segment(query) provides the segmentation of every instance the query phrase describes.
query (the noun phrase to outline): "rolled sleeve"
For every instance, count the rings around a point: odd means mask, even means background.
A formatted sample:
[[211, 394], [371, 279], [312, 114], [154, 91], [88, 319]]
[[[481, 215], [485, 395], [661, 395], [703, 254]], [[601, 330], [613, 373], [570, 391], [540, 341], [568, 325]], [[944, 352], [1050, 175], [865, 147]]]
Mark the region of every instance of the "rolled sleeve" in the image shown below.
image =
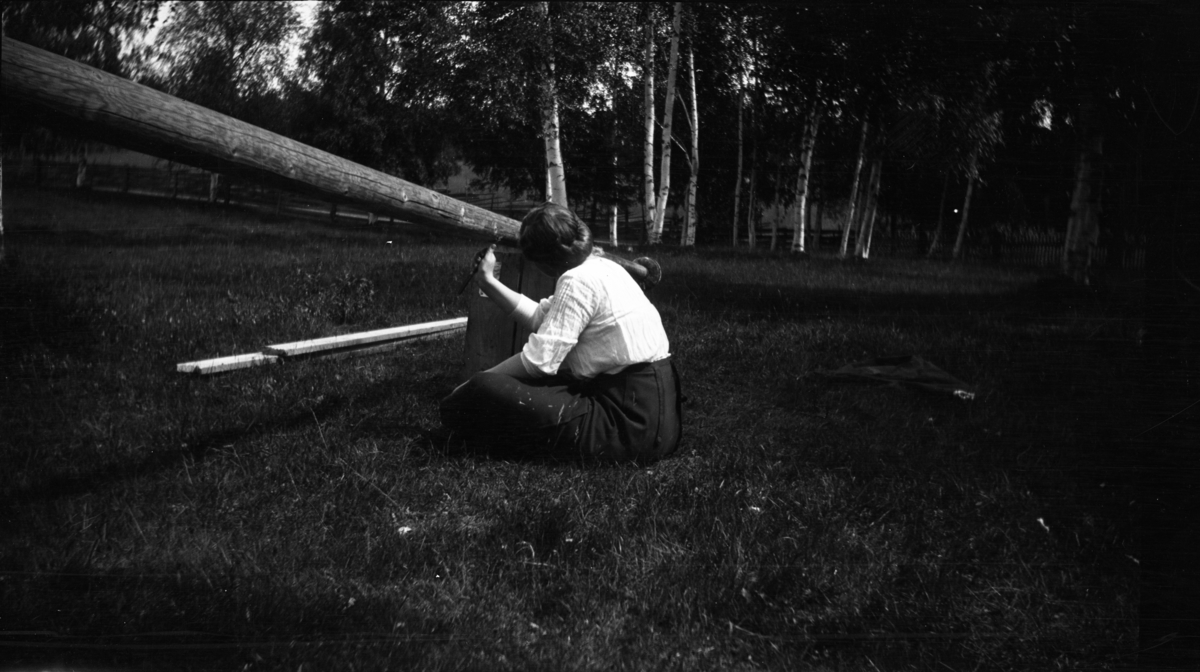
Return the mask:
[[536, 332], [544, 319], [547, 310], [553, 297], [536, 302], [521, 294], [517, 305], [509, 316], [522, 327]]
[[[580, 335], [591, 320], [596, 310], [595, 302], [596, 292], [585, 283], [575, 282], [568, 278], [563, 278], [558, 285], [554, 296], [542, 306], [537, 307], [544, 315], [539, 321], [536, 332], [532, 334], [522, 351], [521, 360], [531, 375], [538, 375], [535, 370], [542, 375], [552, 375], [557, 373], [564, 360], [579, 341]], [[538, 316], [535, 310], [534, 319]]]
[[535, 378], [544, 377], [552, 374], [549, 374], [541, 369], [528, 358], [528, 357], [524, 348], [519, 354], [519, 359], [529, 377]]

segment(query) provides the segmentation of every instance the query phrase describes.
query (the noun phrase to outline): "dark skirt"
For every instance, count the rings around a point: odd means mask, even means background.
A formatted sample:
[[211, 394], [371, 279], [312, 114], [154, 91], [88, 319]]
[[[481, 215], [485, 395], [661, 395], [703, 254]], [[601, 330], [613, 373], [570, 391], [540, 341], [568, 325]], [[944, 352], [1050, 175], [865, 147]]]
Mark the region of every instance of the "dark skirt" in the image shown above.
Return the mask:
[[605, 374], [583, 381], [564, 375], [522, 380], [498, 373], [478, 372], [441, 403], [442, 423], [471, 444], [503, 452], [609, 461], [652, 462], [676, 452], [681, 435], [681, 393], [678, 373], [670, 358], [655, 362], [631, 365], [617, 374]]

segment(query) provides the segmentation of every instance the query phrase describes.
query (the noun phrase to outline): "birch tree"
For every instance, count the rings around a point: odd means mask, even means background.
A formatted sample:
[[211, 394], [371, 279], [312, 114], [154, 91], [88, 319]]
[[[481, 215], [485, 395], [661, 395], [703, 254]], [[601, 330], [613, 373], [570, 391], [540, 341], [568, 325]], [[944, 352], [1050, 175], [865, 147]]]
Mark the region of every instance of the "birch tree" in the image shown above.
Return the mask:
[[1098, 215], [1100, 208], [1099, 168], [1103, 155], [1104, 136], [1096, 128], [1093, 118], [1092, 101], [1086, 98], [1081, 108], [1081, 135], [1083, 139], [1076, 164], [1075, 179], [1061, 261], [1061, 269], [1064, 275], [1081, 284], [1088, 284], [1092, 256], [1099, 239]]
[[617, 99], [616, 92], [621, 85], [619, 67], [614, 61], [610, 97], [609, 95], [611, 120], [609, 130], [610, 163], [611, 175], [610, 173], [608, 220], [609, 239], [611, 245], [615, 246], [619, 245], [618, 212], [620, 197], [618, 191], [619, 153], [618, 136], [619, 117], [617, 111]]
[[643, 152], [643, 181], [644, 185], [643, 210], [644, 223], [643, 242], [652, 242], [653, 227], [657, 219], [657, 210], [654, 169], [655, 109], [654, 86], [655, 12], [652, 5], [647, 4], [644, 31], [643, 81], [644, 95], [643, 125], [644, 129]]
[[[399, 6], [453, 7], [461, 15], [450, 46], [447, 94], [427, 102], [448, 109], [446, 128], [456, 136], [458, 148], [485, 184], [492, 187], [506, 187], [516, 194], [545, 193], [549, 199], [566, 200], [573, 195], [577, 210], [581, 202], [605, 200], [610, 191], [610, 181], [602, 179], [608, 173], [610, 146], [604, 97], [612, 67], [629, 62], [628, 36], [635, 21], [630, 6], [617, 3], [515, 3], [486, 1], [477, 3], [390, 3]], [[561, 170], [563, 182], [555, 187]]]
[[696, 229], [696, 200], [698, 189], [700, 159], [699, 150], [699, 120], [698, 93], [696, 87], [694, 56], [694, 33], [692, 33], [688, 42], [688, 71], [690, 98], [691, 155], [689, 161], [690, 175], [685, 204], [685, 218], [681, 236], [681, 246], [694, 246]]
[[[967, 159], [961, 170], [967, 182], [962, 211], [955, 243], [951, 253], [953, 259], [960, 259], [965, 241], [969, 217], [971, 201], [976, 185], [979, 181], [980, 165], [984, 157], [991, 158], [995, 148], [1002, 140], [1001, 123], [1001, 115], [999, 111], [990, 112], [985, 106], [989, 102], [991, 91], [991, 78], [987, 78], [987, 88], [981, 88], [968, 103], [958, 108], [956, 112], [957, 120], [953, 132], [957, 137], [957, 143], [967, 154]], [[987, 67], [985, 74], [990, 75], [992, 68]]]
[[779, 155], [776, 161], [776, 172], [773, 184], [776, 187], [773, 208], [769, 250], [776, 251], [779, 234], [780, 210], [783, 200], [783, 195], [780, 187], [783, 177], [783, 169], [785, 161], [785, 156]]
[[542, 119], [542, 133], [545, 147], [547, 182], [546, 199], [564, 207], [568, 207], [565, 175], [561, 150], [557, 91], [556, 93], [554, 56], [549, 11], [549, 2], [539, 2], [538, 7], [543, 23], [543, 38], [546, 48], [541, 59], [540, 108]]
[[793, 239], [790, 251], [802, 253], [806, 252], [805, 233], [808, 225], [807, 220], [809, 186], [813, 154], [821, 116], [821, 105], [819, 99], [814, 98], [811, 103], [803, 134], [800, 160], [797, 175], [797, 182], [791, 220], [793, 228]]
[[738, 243], [740, 210], [740, 203], [742, 190], [744, 163], [744, 126], [745, 72], [740, 62], [738, 68], [736, 97], [737, 117], [737, 151], [735, 181], [733, 200], [732, 225], [732, 235], [731, 246], [736, 248]]
[[962, 252], [969, 216], [971, 201], [975, 183], [978, 178], [978, 154], [973, 151], [967, 171], [967, 184], [956, 241], [951, 254], [953, 259], [959, 259]]
[[848, 206], [848, 211], [845, 221], [839, 251], [839, 257], [844, 259], [847, 255], [849, 238], [851, 229], [854, 225], [855, 219], [855, 206], [857, 201], [860, 178], [865, 154], [867, 137], [869, 130], [869, 121], [864, 119], [860, 139]]
[[943, 228], [945, 210], [951, 172], [947, 171], [944, 177], [943, 187], [941, 197], [939, 203], [938, 216], [935, 230], [930, 245], [926, 254], [927, 257], [932, 257], [938, 245]]
[[[757, 133], [752, 140], [752, 149], [751, 153], [746, 222], [748, 234], [748, 249], [755, 249], [757, 244], [757, 202], [758, 146]], [[752, 128], [754, 125], [754, 108], [752, 108]]]
[[661, 242], [662, 234], [669, 195], [670, 181], [671, 154], [673, 150], [674, 139], [672, 134], [674, 105], [676, 94], [676, 84], [682, 3], [674, 3], [670, 50], [661, 137], [661, 152], [657, 204], [654, 222], [648, 241], [652, 245]]
[[863, 201], [862, 216], [862, 221], [856, 243], [855, 256], [864, 259], [869, 258], [870, 244], [873, 233], [873, 227], [878, 208], [878, 198], [880, 187], [883, 161], [881, 157], [876, 157], [873, 161]]

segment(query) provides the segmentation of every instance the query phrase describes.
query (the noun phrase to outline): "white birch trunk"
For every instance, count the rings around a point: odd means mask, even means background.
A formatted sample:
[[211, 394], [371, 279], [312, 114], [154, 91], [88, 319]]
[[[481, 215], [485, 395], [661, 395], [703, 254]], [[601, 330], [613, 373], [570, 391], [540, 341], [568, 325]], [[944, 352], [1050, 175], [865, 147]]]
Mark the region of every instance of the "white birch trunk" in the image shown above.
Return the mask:
[[792, 252], [803, 252], [805, 243], [805, 233], [803, 229], [806, 219], [806, 214], [802, 206], [801, 197], [801, 190], [805, 177], [805, 170], [802, 156], [797, 171], [797, 180], [792, 203], [786, 214], [789, 223], [793, 231], [792, 242], [789, 247]]
[[938, 218], [934, 234], [927, 253], [926, 257], [932, 257], [938, 245], [943, 228], [944, 219], [944, 215], [950, 177], [949, 171], [947, 171], [944, 181], [943, 190], [939, 205]]
[[748, 238], [748, 249], [755, 249], [757, 242], [757, 224], [756, 207], [757, 193], [756, 182], [758, 163], [757, 164], [758, 152], [758, 145], [756, 137], [752, 153], [750, 171], [747, 220]]
[[864, 160], [865, 146], [869, 128], [869, 122], [864, 120], [859, 148], [849, 201], [849, 211], [844, 225], [842, 238], [839, 251], [839, 257], [846, 258], [850, 231], [853, 226], [861, 171]]
[[791, 251], [801, 253], [806, 252], [807, 209], [810, 177], [812, 160], [821, 114], [820, 105], [815, 101], [808, 117], [803, 140], [800, 166], [798, 171], [796, 193], [792, 219], [794, 233]]
[[674, 9], [671, 43], [662, 127], [657, 206], [656, 216], [650, 242], [652, 244], [660, 243], [663, 229], [669, 194], [671, 154], [673, 149], [673, 139], [672, 132], [677, 70], [679, 37], [682, 8], [682, 2], [675, 2]]
[[1099, 231], [1096, 214], [1098, 210], [1097, 203], [1099, 191], [1094, 183], [1096, 179], [1094, 167], [1102, 155], [1103, 147], [1103, 135], [1096, 134], [1080, 153], [1077, 166], [1075, 185], [1061, 263], [1062, 272], [1077, 282], [1087, 284], [1089, 270], [1094, 249], [1099, 239]]
[[644, 91], [644, 141], [643, 146], [644, 164], [643, 168], [644, 190], [643, 214], [644, 238], [648, 243], [651, 238], [657, 211], [656, 204], [654, 170], [654, 138], [655, 116], [654, 91], [654, 27], [653, 9], [648, 9], [649, 17], [645, 27], [646, 40], [643, 67]]
[[967, 178], [968, 180], [957, 237], [952, 253], [952, 259], [959, 259], [961, 254], [965, 238], [973, 189], [974, 184], [977, 178], [977, 156], [972, 154]]
[[881, 160], [877, 158], [872, 162], [868, 180], [865, 186], [862, 201], [862, 216], [856, 241], [854, 256], [865, 259], [869, 243], [869, 233], [868, 228], [873, 224], [869, 219], [869, 215], [873, 215], [875, 189], [881, 166]]
[[736, 249], [738, 242], [740, 208], [743, 174], [744, 146], [744, 79], [743, 74], [739, 69], [737, 100], [738, 123], [737, 130], [737, 161], [732, 223], [732, 246]]
[[822, 237], [824, 226], [824, 204], [823, 200], [816, 200], [812, 204], [812, 208], [811, 213], [812, 217], [813, 245], [813, 250], [821, 250]]
[[681, 246], [694, 246], [696, 230], [696, 200], [698, 189], [698, 175], [700, 162], [699, 149], [699, 132], [698, 95], [695, 82], [694, 47], [689, 41], [688, 52], [689, 87], [691, 94], [691, 155], [690, 166], [691, 170], [687, 195], [687, 203], [685, 221], [681, 238]]
[[781, 190], [779, 186], [782, 181], [783, 160], [781, 156], [777, 163], [777, 170], [774, 182], [776, 194], [775, 200], [772, 204], [772, 218], [769, 249], [775, 252], [777, 245], [780, 215], [780, 210]]
[[[610, 244], [615, 247], [619, 245], [618, 236], [618, 208], [617, 173], [619, 165], [617, 125], [618, 121], [616, 106], [616, 97], [615, 93], [610, 92], [609, 101], [612, 120], [610, 131], [611, 165], [612, 171], [610, 189], [610, 198], [608, 212], [608, 224]], [[618, 72], [614, 72], [614, 87], [620, 85]]]
[[542, 126], [545, 149], [547, 172], [547, 200], [564, 207], [568, 207], [564, 168], [560, 142], [560, 132], [553, 51], [549, 21], [549, 2], [542, 2], [537, 5], [545, 27], [546, 55], [542, 64], [541, 99]]
[[882, 159], [877, 158], [873, 163], [870, 182], [868, 187], [867, 200], [865, 205], [863, 230], [859, 242], [856, 246], [856, 254], [863, 259], [869, 258], [871, 242], [873, 235], [874, 224], [878, 209], [878, 196], [880, 188], [882, 168]]

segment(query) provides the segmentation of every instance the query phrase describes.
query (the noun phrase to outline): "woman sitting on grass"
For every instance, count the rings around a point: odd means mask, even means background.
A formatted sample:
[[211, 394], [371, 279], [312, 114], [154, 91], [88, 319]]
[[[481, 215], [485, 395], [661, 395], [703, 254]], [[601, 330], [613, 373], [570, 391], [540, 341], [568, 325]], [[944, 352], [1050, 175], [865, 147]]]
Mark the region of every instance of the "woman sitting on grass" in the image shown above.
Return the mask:
[[442, 423], [468, 445], [528, 455], [543, 455], [612, 461], [654, 461], [675, 452], [681, 435], [680, 398], [677, 374], [669, 356], [669, 343], [659, 314], [630, 275], [618, 264], [594, 254], [589, 227], [567, 208], [548, 203], [530, 210], [521, 223], [519, 240], [524, 258], [557, 280], [554, 295], [538, 303], [506, 287], [494, 276], [495, 256], [489, 249], [474, 276], [475, 283], [499, 308], [532, 332], [523, 350], [490, 369], [478, 373], [454, 390], [441, 404]]

